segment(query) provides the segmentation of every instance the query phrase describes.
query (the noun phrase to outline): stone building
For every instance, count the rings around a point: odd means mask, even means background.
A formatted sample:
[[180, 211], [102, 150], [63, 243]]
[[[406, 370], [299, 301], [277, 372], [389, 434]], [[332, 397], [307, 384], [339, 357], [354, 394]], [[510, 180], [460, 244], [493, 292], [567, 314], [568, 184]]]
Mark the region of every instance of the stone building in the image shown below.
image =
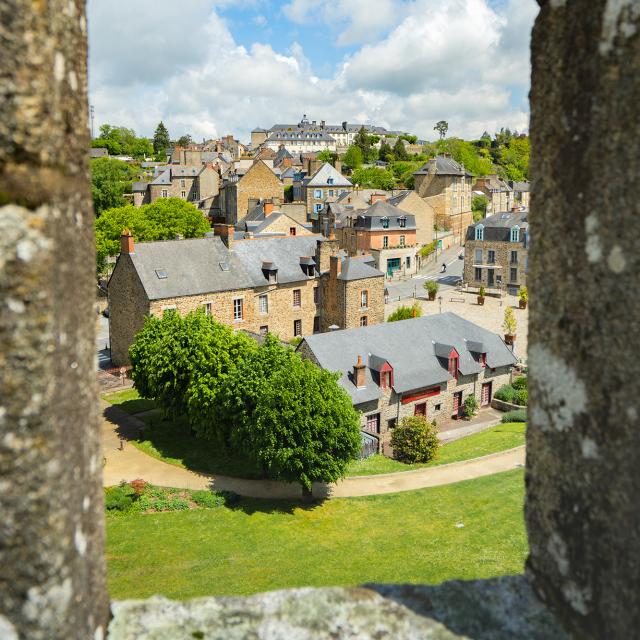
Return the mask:
[[248, 213], [251, 201], [278, 198], [281, 202], [284, 198], [284, 186], [272, 170], [261, 160], [256, 160], [241, 177], [232, 172], [227, 175], [220, 190], [219, 205], [220, 213], [227, 224], [234, 225], [245, 217]]
[[132, 186], [133, 196], [133, 205], [138, 206], [152, 203], [161, 198], [178, 198], [196, 204], [204, 200], [217, 197], [219, 190], [219, 174], [210, 162], [209, 164], [188, 166], [182, 165], [170, 165], [163, 169], [152, 182], [134, 182]]
[[336, 198], [352, 190], [353, 186], [350, 180], [341, 174], [338, 170], [328, 163], [324, 163], [309, 177], [304, 178], [301, 182], [299, 186], [294, 185], [294, 200], [305, 202], [309, 219], [317, 219], [320, 212], [328, 199]]
[[422, 415], [435, 422], [460, 417], [467, 396], [474, 395], [480, 406], [489, 406], [494, 391], [510, 381], [511, 368], [517, 360], [500, 337], [453, 313], [445, 313], [379, 325], [306, 337], [298, 347], [299, 354], [327, 370], [341, 372], [340, 384], [349, 393], [355, 408], [361, 412], [361, 429], [378, 439], [380, 452], [387, 452], [392, 430], [406, 416]]
[[505, 211], [510, 211], [514, 205], [514, 193], [512, 187], [505, 181], [499, 178], [497, 174], [492, 174], [477, 178], [472, 190], [481, 193], [488, 199], [487, 210], [487, 215]]
[[216, 234], [204, 238], [135, 244], [131, 235], [123, 234], [120, 253], [108, 285], [111, 356], [114, 365], [119, 366], [128, 363], [128, 350], [147, 315], [159, 316], [170, 310], [186, 313], [201, 309], [223, 323], [256, 333], [270, 332], [285, 340], [335, 328], [348, 328], [384, 322], [384, 276], [364, 259], [343, 257], [335, 238], [328, 239], [315, 235], [302, 235], [237, 239], [233, 226], [218, 224]]
[[484, 286], [487, 290], [506, 291], [512, 294], [516, 294], [520, 286], [526, 286], [527, 282], [529, 239], [528, 211], [514, 211], [491, 215], [467, 229], [464, 260], [463, 283], [476, 287]]
[[364, 211], [357, 211], [355, 216], [349, 215], [346, 219], [347, 224], [340, 229], [341, 247], [351, 255], [365, 254], [370, 253], [373, 257], [377, 268], [384, 272], [388, 279], [396, 275], [405, 275], [415, 273], [417, 269], [416, 252], [417, 248], [415, 217], [381, 198]]
[[413, 190], [404, 190], [397, 194], [388, 198], [387, 203], [401, 210], [414, 216], [416, 228], [416, 243], [418, 247], [433, 243], [434, 237], [435, 211], [429, 202], [421, 197]]
[[273, 236], [288, 236], [315, 235], [308, 224], [302, 224], [297, 220], [291, 217], [275, 206], [270, 202], [266, 202], [256, 206], [243, 220], [235, 225], [236, 237], [245, 238]]
[[527, 181], [522, 182], [510, 181], [507, 183], [513, 192], [513, 202], [514, 206], [521, 206], [528, 210], [530, 201], [530, 183]]
[[418, 195], [426, 200], [433, 208], [437, 224], [452, 230], [457, 242], [462, 242], [467, 228], [473, 221], [471, 206], [473, 176], [460, 164], [451, 158], [450, 154], [444, 154], [431, 159], [421, 168], [413, 174], [415, 181], [415, 190]]

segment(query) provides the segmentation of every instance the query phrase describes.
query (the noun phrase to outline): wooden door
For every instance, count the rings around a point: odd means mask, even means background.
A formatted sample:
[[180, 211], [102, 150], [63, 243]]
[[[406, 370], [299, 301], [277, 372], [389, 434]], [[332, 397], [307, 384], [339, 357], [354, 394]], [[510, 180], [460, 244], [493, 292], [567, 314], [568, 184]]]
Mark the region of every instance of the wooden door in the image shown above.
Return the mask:
[[492, 383], [490, 382], [488, 383], [483, 383], [481, 391], [481, 406], [485, 406], [489, 405], [491, 401], [492, 391]]

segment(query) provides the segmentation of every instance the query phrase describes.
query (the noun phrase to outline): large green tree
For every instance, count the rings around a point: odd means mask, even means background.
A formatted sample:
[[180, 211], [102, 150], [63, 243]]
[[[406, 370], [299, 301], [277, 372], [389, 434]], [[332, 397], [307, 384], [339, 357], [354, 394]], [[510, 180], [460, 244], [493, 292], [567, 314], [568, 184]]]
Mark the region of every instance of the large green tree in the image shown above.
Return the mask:
[[391, 147], [385, 139], [381, 144], [379, 151], [379, 159], [386, 162], [392, 162], [395, 158]]
[[443, 120], [437, 122], [434, 128], [438, 133], [440, 137], [440, 139], [444, 139], [445, 138], [448, 131], [448, 122]]
[[98, 217], [104, 210], [114, 207], [122, 206], [126, 203], [123, 195], [131, 190], [132, 173], [127, 163], [111, 158], [98, 158], [91, 161], [91, 187], [95, 213]]
[[361, 168], [354, 171], [351, 178], [352, 183], [357, 185], [361, 188], [369, 188], [386, 190], [390, 190], [394, 188], [396, 184], [395, 178], [392, 172], [387, 169], [373, 167], [368, 168]]
[[158, 199], [155, 203], [138, 207], [128, 205], [105, 210], [95, 223], [98, 266], [100, 270], [107, 256], [117, 255], [120, 247], [120, 237], [123, 229], [129, 229], [136, 241], [151, 241], [173, 239], [177, 233], [186, 238], [199, 237], [211, 229], [210, 224], [199, 210], [189, 203], [177, 198]]
[[192, 137], [190, 134], [186, 134], [182, 136], [176, 141], [176, 145], [182, 147], [187, 147], [192, 146], [194, 142]]
[[166, 156], [168, 148], [170, 147], [170, 138], [168, 130], [161, 120], [155, 131], [153, 141], [153, 148], [157, 158], [161, 158]]
[[344, 166], [352, 170], [358, 169], [363, 165], [364, 159], [361, 149], [355, 145], [351, 145], [347, 150], [345, 154], [342, 159]]
[[395, 143], [393, 149], [394, 156], [398, 160], [408, 160], [408, 154], [402, 139], [398, 138]]
[[109, 124], [105, 124], [100, 127], [100, 135], [91, 142], [92, 148], [106, 148], [110, 155], [117, 155], [130, 156], [137, 160], [141, 160], [152, 155], [153, 151], [151, 143], [147, 138], [141, 137], [137, 137], [134, 130], [125, 127], [115, 126]]

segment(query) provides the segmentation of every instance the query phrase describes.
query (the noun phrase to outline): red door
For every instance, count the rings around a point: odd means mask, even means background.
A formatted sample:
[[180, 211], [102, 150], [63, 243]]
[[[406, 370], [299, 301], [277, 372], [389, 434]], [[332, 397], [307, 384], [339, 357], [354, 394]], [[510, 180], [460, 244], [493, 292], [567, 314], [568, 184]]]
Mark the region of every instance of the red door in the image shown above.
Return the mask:
[[492, 383], [491, 382], [487, 383], [483, 383], [481, 391], [481, 406], [487, 406], [491, 403], [492, 389]]
[[458, 419], [462, 403], [462, 392], [455, 392], [453, 395], [453, 417]]
[[417, 416], [426, 416], [426, 403], [420, 403], [415, 405], [414, 410], [414, 415]]

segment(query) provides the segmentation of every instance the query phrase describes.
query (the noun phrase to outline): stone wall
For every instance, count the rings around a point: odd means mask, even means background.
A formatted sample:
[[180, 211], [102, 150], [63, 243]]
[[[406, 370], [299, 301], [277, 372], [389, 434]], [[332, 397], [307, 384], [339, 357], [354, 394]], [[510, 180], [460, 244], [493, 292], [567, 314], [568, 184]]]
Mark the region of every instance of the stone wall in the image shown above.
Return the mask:
[[[488, 268], [482, 268], [482, 280], [475, 280], [475, 251], [482, 248], [483, 254], [482, 264], [488, 265], [488, 250], [495, 250], [495, 266], [500, 268], [493, 268], [494, 276], [502, 276], [502, 286], [517, 288], [527, 285], [528, 249], [524, 247], [523, 242], [515, 243], [500, 241], [485, 241], [467, 240], [465, 246], [463, 278], [464, 283], [473, 286], [488, 286]], [[517, 264], [511, 264], [511, 251], [517, 251]], [[510, 268], [517, 268], [517, 278], [512, 281]], [[494, 287], [499, 286], [495, 283]]]
[[228, 224], [235, 224], [247, 215], [250, 199], [270, 200], [277, 198], [284, 201], [284, 186], [270, 168], [261, 161], [257, 161], [236, 183], [228, 183], [220, 192], [225, 194], [221, 199], [222, 212]]

